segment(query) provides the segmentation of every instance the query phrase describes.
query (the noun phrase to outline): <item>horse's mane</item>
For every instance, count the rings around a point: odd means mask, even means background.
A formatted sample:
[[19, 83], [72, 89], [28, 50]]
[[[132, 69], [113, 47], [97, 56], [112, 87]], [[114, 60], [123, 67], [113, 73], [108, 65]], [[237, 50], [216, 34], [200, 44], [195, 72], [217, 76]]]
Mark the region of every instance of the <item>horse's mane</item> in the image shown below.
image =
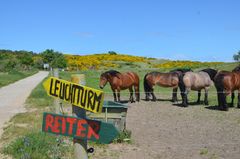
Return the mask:
[[213, 82], [214, 80], [214, 78], [218, 72], [217, 70], [211, 68], [207, 68], [207, 69], [200, 70], [207, 73], [208, 73], [208, 74]]
[[122, 74], [121, 73], [115, 70], [110, 70], [103, 73], [104, 74], [110, 74], [112, 76], [117, 76], [118, 74]]
[[192, 69], [190, 68], [177, 68], [172, 70], [169, 72], [174, 72], [178, 71], [183, 73], [190, 72], [188, 71], [192, 72]]
[[233, 69], [232, 72], [240, 72], [240, 65], [239, 65]]

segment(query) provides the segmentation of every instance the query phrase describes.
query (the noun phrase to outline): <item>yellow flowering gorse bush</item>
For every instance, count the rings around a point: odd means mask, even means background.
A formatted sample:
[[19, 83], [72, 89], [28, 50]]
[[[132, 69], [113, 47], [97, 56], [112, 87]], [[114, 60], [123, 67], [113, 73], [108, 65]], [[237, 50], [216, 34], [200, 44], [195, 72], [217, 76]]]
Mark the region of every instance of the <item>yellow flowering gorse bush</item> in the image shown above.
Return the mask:
[[195, 68], [206, 67], [211, 67], [216, 66], [220, 64], [223, 64], [223, 62], [207, 62], [191, 61], [171, 61], [163, 63], [160, 64], [156, 64], [152, 66], [155, 68], [162, 68], [166, 69], [177, 68], [193, 68], [191, 69]]
[[105, 54], [95, 54], [93, 55], [87, 55], [83, 56], [77, 55], [64, 55], [67, 61], [69, 70], [77, 70], [75, 69], [83, 70], [94, 69], [98, 69], [106, 67], [107, 68], [111, 67], [115, 68], [119, 66], [116, 62], [115, 64], [116, 61], [133, 62], [145, 62], [149, 61], [146, 59], [148, 58], [135, 56], [116, 54], [117, 55]]

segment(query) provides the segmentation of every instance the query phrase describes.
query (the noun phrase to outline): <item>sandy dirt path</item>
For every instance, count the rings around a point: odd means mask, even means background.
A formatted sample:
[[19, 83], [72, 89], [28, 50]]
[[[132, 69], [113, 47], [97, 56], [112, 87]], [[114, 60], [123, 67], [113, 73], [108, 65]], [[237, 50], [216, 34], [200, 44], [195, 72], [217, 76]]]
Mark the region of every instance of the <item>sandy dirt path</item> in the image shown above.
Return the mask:
[[14, 83], [4, 87], [0, 88], [0, 136], [2, 135], [3, 131], [4, 123], [10, 120], [12, 116], [13, 116], [18, 113], [23, 112], [25, 111], [24, 106], [25, 101], [30, 94], [33, 89], [48, 75], [48, 72], [42, 71], [41, 71], [34, 75], [18, 81]]

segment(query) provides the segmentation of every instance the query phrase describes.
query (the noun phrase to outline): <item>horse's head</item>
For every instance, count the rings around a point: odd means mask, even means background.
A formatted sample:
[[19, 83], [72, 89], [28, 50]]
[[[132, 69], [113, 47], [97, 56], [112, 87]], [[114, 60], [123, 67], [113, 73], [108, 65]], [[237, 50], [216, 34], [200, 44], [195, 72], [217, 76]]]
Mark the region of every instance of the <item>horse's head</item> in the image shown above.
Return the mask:
[[120, 77], [121, 73], [115, 70], [110, 70], [106, 72], [101, 74], [100, 79], [100, 81], [99, 86], [102, 90], [107, 83], [107, 82], [111, 82], [109, 83], [111, 84], [113, 80], [113, 78], [117, 77], [116, 78], [120, 79]]
[[99, 86], [102, 90], [103, 89], [105, 85], [106, 85], [108, 81], [108, 76], [110, 76], [106, 73], [102, 73], [104, 74], [101, 74], [100, 79]]

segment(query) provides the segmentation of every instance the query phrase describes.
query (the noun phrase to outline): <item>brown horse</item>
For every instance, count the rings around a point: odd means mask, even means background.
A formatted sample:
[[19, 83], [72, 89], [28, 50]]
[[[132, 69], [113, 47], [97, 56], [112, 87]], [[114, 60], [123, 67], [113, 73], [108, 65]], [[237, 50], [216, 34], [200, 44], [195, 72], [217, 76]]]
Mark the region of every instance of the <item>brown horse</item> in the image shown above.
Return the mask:
[[234, 91], [237, 90], [238, 90], [238, 108], [240, 108], [240, 66], [237, 66], [232, 72], [226, 71], [222, 71], [218, 72], [215, 78], [215, 86], [217, 90], [218, 100], [218, 105], [221, 111], [222, 110], [226, 111], [228, 110], [228, 106], [226, 101], [226, 97], [231, 94], [232, 94], [232, 100], [231, 104], [233, 107], [234, 97]]
[[130, 97], [129, 101], [132, 102], [134, 102], [133, 95], [133, 87], [134, 87], [136, 99], [136, 101], [139, 101], [140, 97], [139, 88], [139, 77], [136, 73], [132, 72], [121, 73], [117, 71], [113, 70], [111, 70], [101, 74], [100, 78], [100, 82], [99, 85], [102, 90], [108, 81], [109, 82], [112, 90], [113, 91], [114, 101], [117, 101], [117, 97], [118, 98], [118, 102], [120, 102], [120, 90], [122, 90], [129, 89], [130, 93]]
[[156, 101], [156, 96], [155, 96], [153, 91], [154, 91], [153, 87], [156, 85], [158, 85], [162, 87], [173, 87], [172, 97], [172, 101], [175, 102], [177, 101], [177, 93], [179, 81], [179, 78], [183, 76], [186, 72], [192, 71], [191, 69], [183, 68], [178, 68], [173, 70], [168, 73], [154, 72], [147, 73], [144, 78], [144, 88], [146, 96], [146, 100], [148, 101], [151, 94], [152, 98], [152, 101]]
[[157, 72], [149, 72], [151, 73], [147, 73], [144, 78], [144, 88], [146, 96], [146, 101], [149, 101], [150, 94], [152, 97], [152, 101], [156, 101], [156, 96], [154, 94], [154, 88], [152, 88], [156, 85], [158, 85], [162, 87], [173, 87], [174, 91], [173, 95], [173, 99], [171, 100], [175, 101], [177, 96], [175, 95], [178, 93], [174, 93], [177, 91], [178, 85], [179, 80], [178, 75], [176, 72], [165, 73]]

